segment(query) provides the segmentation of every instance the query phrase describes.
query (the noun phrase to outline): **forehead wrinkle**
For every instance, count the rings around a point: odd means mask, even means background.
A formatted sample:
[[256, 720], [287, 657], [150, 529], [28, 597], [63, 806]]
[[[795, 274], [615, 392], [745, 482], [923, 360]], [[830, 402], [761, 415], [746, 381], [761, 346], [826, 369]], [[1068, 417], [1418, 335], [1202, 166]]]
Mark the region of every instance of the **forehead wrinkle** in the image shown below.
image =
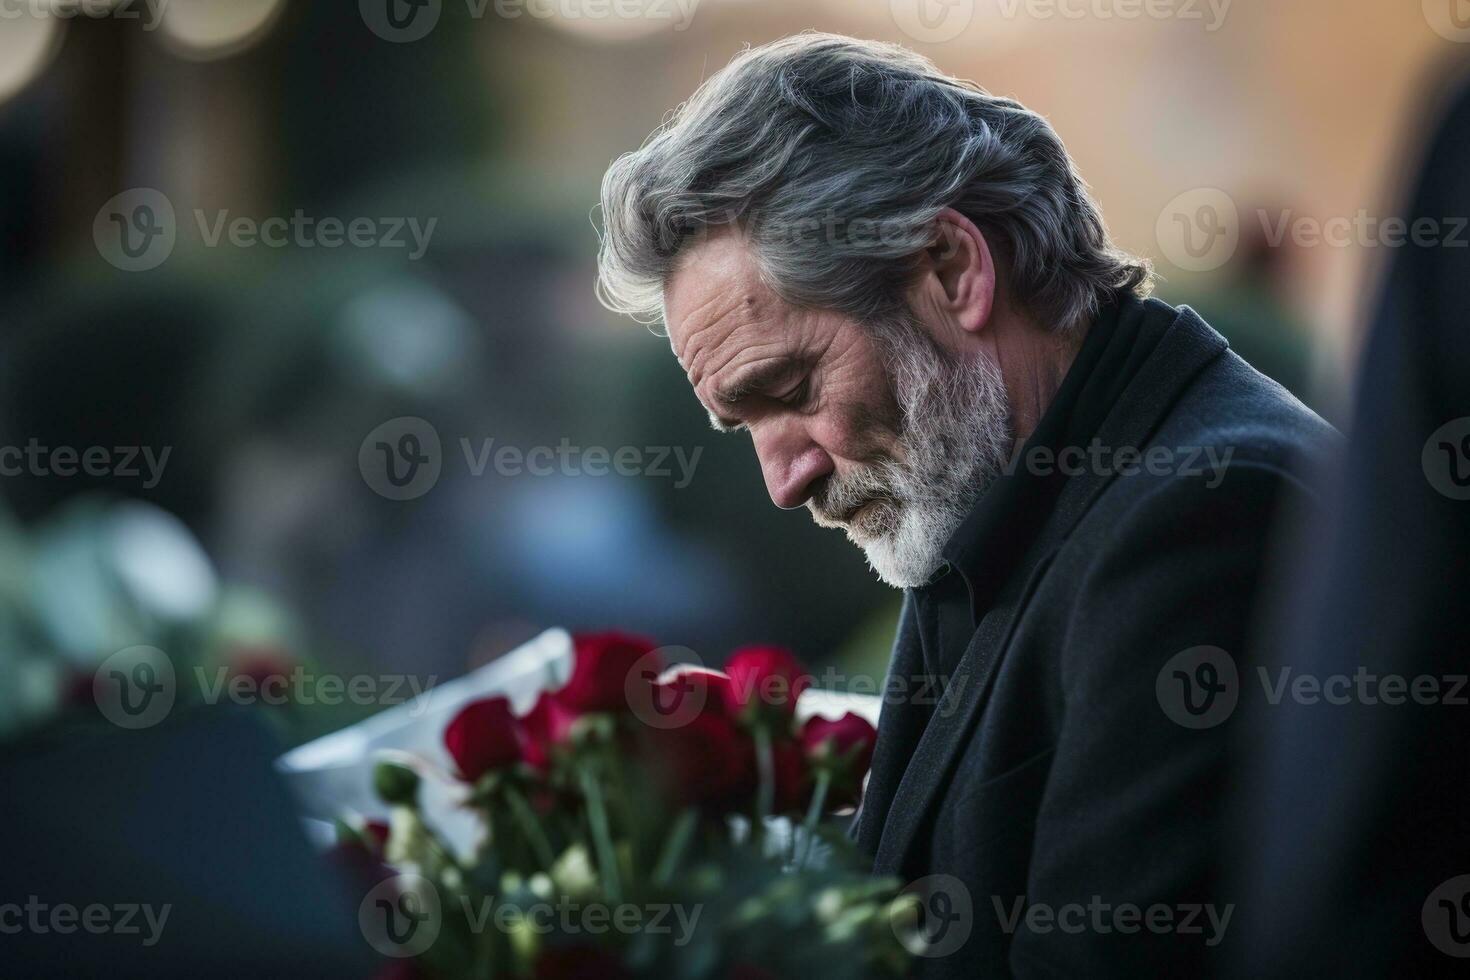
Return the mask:
[[711, 352], [721, 346], [738, 327], [738, 322], [732, 322], [732, 316], [741, 306], [739, 300], [729, 301], [727, 296], [718, 293], [695, 309], [684, 320], [685, 325], [693, 322], [694, 326], [685, 332], [685, 345], [680, 360], [695, 385], [706, 371], [704, 364]]
[[752, 309], [752, 305], [737, 299], [722, 310], [696, 333], [691, 335], [685, 352], [691, 354], [687, 372], [696, 390], [709, 379], [723, 370], [745, 350], [758, 351], [768, 346], [770, 342], [759, 344], [738, 341], [739, 328], [755, 322], [755, 316], [740, 316], [740, 312]]
[[[718, 304], [723, 297], [721, 293], [717, 291], [710, 295], [687, 313], [681, 319], [681, 326], [688, 327], [691, 322], [698, 323], [703, 313], [712, 306]], [[683, 364], [692, 344], [702, 331], [702, 326], [694, 329], [687, 329], [683, 331], [684, 337], [683, 350], [675, 349], [676, 358]], [[716, 313], [703, 327], [717, 321], [722, 314]], [[671, 347], [673, 344], [672, 329], [671, 331]]]

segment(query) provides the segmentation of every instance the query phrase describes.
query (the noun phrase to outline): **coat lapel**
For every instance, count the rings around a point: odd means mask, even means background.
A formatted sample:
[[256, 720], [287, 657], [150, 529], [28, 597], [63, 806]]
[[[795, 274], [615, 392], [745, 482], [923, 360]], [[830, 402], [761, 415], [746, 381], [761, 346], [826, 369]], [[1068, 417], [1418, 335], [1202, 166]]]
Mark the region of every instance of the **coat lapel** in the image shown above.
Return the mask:
[[856, 840], [869, 855], [877, 850], [879, 835], [885, 825], [896, 789], [929, 719], [930, 710], [908, 698], [892, 696], [888, 693], [924, 671], [912, 597], [906, 594], [882, 705], [870, 774], [856, 822]]
[[1023, 590], [1009, 590], [985, 616], [962, 657], [907, 764], [893, 796], [901, 805], [890, 807], [876, 847], [875, 870], [879, 873], [901, 873], [904, 858], [929, 810], [961, 742], [973, 726], [1001, 659], [1001, 654], [1027, 598], [1049, 564], [1049, 557], [1035, 564]]
[[[914, 744], [911, 728], [917, 717], [914, 706], [896, 700], [885, 704], [858, 841], [875, 857], [875, 872], [902, 874], [907, 854], [979, 717], [1018, 620], [1062, 542], [1112, 478], [1112, 473], [1091, 470], [1068, 479], [1053, 513], [1011, 581], [981, 621], [939, 703]], [[1175, 401], [1200, 370], [1226, 350], [1226, 341], [1186, 307], [1179, 310], [1170, 327], [1104, 423], [1097, 436], [1103, 446], [1142, 448]], [[905, 637], [896, 647], [893, 671], [900, 670], [899, 655], [906, 657], [902, 669], [911, 675], [923, 669], [911, 602], [905, 602]], [[869, 801], [879, 805], [869, 813]]]

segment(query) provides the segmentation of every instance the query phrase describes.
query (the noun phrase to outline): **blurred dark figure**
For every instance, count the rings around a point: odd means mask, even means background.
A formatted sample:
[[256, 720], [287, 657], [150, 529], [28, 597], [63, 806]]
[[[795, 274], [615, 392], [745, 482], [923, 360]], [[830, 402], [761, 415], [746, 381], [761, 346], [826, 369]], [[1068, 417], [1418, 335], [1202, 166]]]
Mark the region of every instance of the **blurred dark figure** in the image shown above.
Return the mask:
[[1314, 537], [1300, 595], [1281, 635], [1281, 668], [1320, 679], [1346, 675], [1353, 683], [1332, 688], [1337, 704], [1286, 695], [1261, 709], [1265, 737], [1250, 818], [1242, 824], [1244, 885], [1239, 894], [1241, 977], [1341, 976], [1392, 977], [1470, 974], [1470, 824], [1470, 655], [1470, 607], [1464, 599], [1470, 568], [1470, 254], [1461, 225], [1470, 213], [1470, 90], [1462, 93], [1433, 138], [1406, 219], [1439, 229], [1435, 241], [1407, 244], [1396, 254], [1367, 344], [1346, 458], [1330, 491], [1329, 519]]

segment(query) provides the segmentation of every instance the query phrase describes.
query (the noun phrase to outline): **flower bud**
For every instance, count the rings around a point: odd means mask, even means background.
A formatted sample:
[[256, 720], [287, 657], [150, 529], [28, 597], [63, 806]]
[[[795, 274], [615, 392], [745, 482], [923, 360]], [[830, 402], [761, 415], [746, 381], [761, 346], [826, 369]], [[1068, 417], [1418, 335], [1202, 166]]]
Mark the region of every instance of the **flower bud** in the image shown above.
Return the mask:
[[384, 761], [377, 764], [374, 770], [374, 787], [379, 797], [389, 805], [415, 806], [420, 779], [416, 772], [398, 763]]

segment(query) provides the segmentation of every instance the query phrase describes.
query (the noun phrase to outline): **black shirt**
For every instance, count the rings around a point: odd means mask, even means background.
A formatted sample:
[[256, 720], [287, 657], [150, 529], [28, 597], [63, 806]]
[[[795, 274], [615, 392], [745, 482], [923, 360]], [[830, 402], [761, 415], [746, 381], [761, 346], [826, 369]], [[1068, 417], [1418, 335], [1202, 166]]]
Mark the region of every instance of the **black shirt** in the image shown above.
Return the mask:
[[947, 682], [995, 597], [1023, 557], [1051, 511], [1069, 474], [1097, 459], [1091, 444], [1110, 410], [1159, 341], [1167, 325], [1147, 325], [1142, 302], [1128, 295], [1104, 308], [1093, 323], [1054, 398], [1031, 436], [1013, 455], [1007, 467], [985, 491], [943, 549], [944, 563], [927, 584], [912, 590], [926, 670], [942, 683]]

